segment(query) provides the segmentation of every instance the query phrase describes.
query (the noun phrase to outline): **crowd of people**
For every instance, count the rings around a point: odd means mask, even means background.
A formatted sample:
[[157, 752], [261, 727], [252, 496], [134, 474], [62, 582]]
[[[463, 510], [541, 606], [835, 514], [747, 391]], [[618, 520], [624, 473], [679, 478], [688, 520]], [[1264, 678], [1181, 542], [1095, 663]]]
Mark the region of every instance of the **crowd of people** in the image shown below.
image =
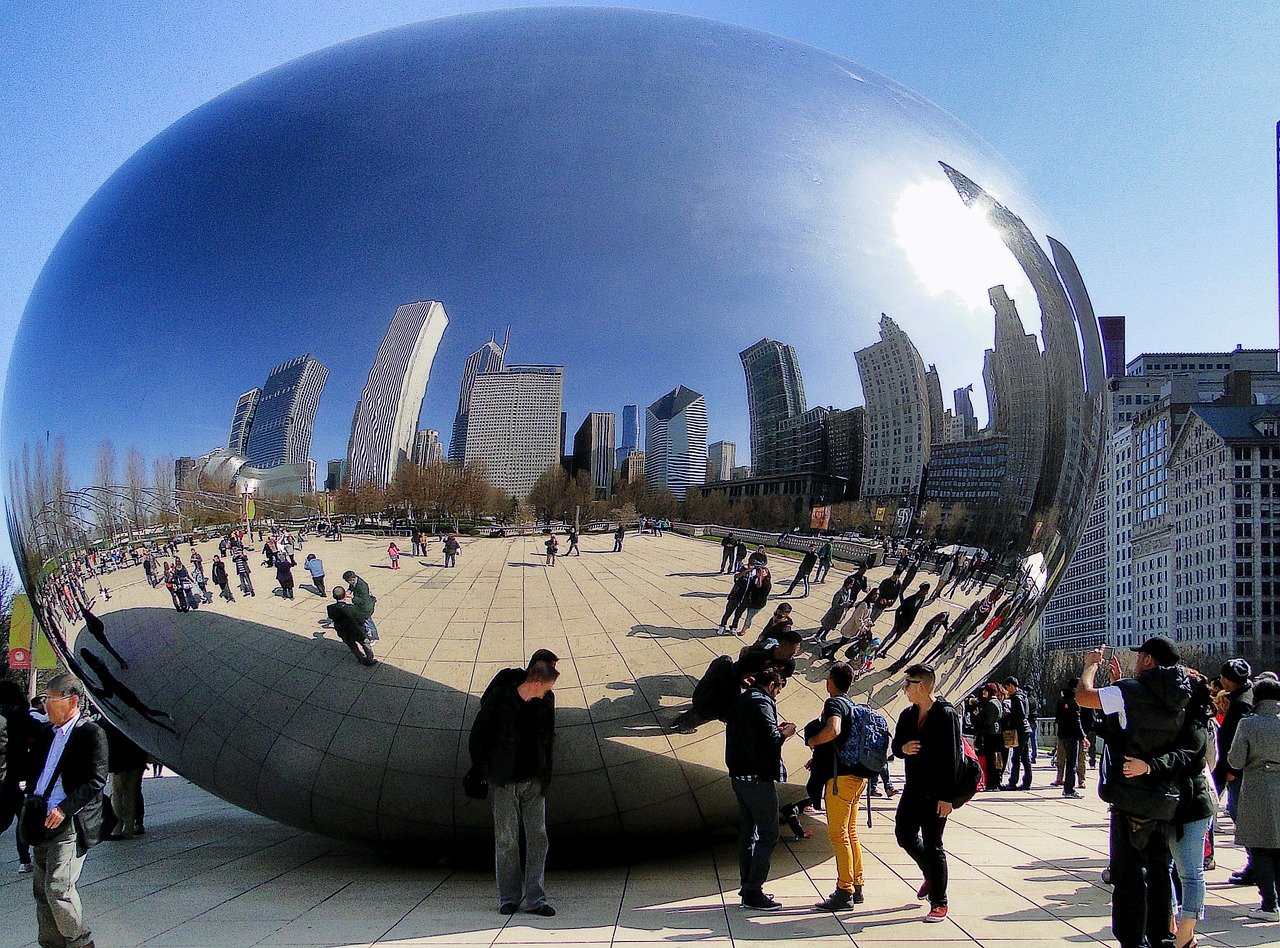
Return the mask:
[[[774, 601], [769, 552], [730, 535], [722, 541], [719, 573], [733, 577], [718, 632], [743, 638], [761, 613], [768, 615], [752, 643], [712, 662], [674, 726], [685, 732], [712, 720], [724, 721], [724, 758], [739, 815], [739, 895], [743, 908], [774, 912], [783, 906], [766, 890], [773, 853], [784, 825], [805, 837], [799, 813], [824, 811], [837, 874], [835, 888], [815, 909], [844, 912], [863, 902], [868, 882], [856, 826], [858, 805], [880, 780], [892, 796], [888, 761], [901, 759], [904, 777], [895, 813], [895, 841], [919, 868], [928, 923], [948, 917], [948, 869], [944, 837], [951, 812], [980, 791], [1030, 791], [1039, 751], [1037, 699], [1013, 677], [985, 683], [955, 706], [943, 697], [937, 665], [919, 658], [938, 635], [953, 643], [989, 636], [1033, 594], [1027, 577], [1003, 572], [980, 552], [903, 550], [882, 580], [872, 583], [867, 565], [857, 566], [840, 581], [815, 630], [798, 630], [791, 602]], [[1095, 766], [1099, 797], [1110, 806], [1108, 882], [1113, 886], [1113, 931], [1122, 948], [1189, 948], [1205, 905], [1205, 873], [1215, 868], [1215, 831], [1221, 800], [1249, 863], [1230, 882], [1258, 887], [1261, 902], [1249, 919], [1280, 922], [1280, 677], [1233, 658], [1210, 677], [1183, 664], [1175, 643], [1157, 635], [1135, 649], [1135, 674], [1126, 678], [1115, 655], [1093, 649], [1053, 701], [1055, 786], [1068, 799], [1080, 799]], [[42, 940], [89, 944], [73, 889], [86, 851], [98, 837], [103, 788], [110, 782], [111, 839], [144, 833], [141, 788], [145, 756], [106, 721], [95, 723], [81, 685], [62, 675], [51, 683], [40, 711], [4, 693], [9, 771], [0, 752], [0, 829], [22, 818], [31, 795], [44, 798], [47, 833], [19, 832], [20, 864], [33, 875]], [[499, 911], [555, 915], [545, 889], [546, 832], [545, 797], [553, 762], [557, 657], [545, 649], [534, 653], [527, 667], [500, 671], [484, 692], [470, 738], [471, 769], [463, 783], [468, 795], [492, 796]], [[122, 552], [124, 565], [141, 565], [152, 588], [164, 586], [179, 612], [212, 604], [202, 558], [193, 543], [185, 561], [172, 541], [162, 548]], [[361, 664], [374, 665], [376, 599], [365, 580], [349, 569], [329, 593], [326, 617]], [[825, 700], [803, 728], [779, 718], [778, 701], [806, 647], [824, 673]], [[893, 664], [906, 705], [893, 725], [851, 695], [855, 683], [905, 641]], [[230, 603], [228, 559], [239, 578], [241, 595], [253, 596], [250, 535], [235, 530], [220, 539], [208, 575]], [[121, 557], [105, 554], [62, 565], [46, 592], [53, 611], [77, 604], [75, 582], [120, 568]], [[282, 596], [293, 598], [292, 574], [306, 537], [283, 531], [260, 535], [262, 566], [274, 570]], [[833, 557], [830, 540], [808, 545], [782, 597], [826, 582]], [[783, 803], [777, 791], [788, 779], [781, 748], [797, 736], [809, 748], [804, 800]], [[308, 552], [303, 564], [319, 597], [326, 597], [324, 561]], [[939, 609], [915, 632], [921, 612], [940, 597], [964, 607], [955, 618]], [[451, 535], [441, 541], [447, 567], [455, 565], [460, 544]], [[548, 565], [554, 565], [560, 542], [552, 535], [545, 541]], [[425, 555], [426, 537], [414, 536], [414, 555]], [[394, 541], [387, 550], [394, 570], [400, 554]], [[577, 553], [578, 536], [570, 533], [569, 553]], [[1111, 683], [1096, 684], [1105, 666]]]

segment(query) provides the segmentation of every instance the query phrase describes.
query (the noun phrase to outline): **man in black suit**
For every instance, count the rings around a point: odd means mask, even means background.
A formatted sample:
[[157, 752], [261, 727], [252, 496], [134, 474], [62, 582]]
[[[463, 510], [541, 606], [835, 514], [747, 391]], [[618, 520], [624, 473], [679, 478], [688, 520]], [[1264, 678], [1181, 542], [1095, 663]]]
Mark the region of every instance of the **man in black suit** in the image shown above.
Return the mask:
[[41, 737], [34, 750], [36, 780], [29, 792], [46, 801], [47, 815], [39, 839], [32, 838], [34, 870], [33, 885], [41, 947], [93, 948], [92, 934], [84, 923], [81, 903], [76, 887], [88, 849], [100, 841], [102, 818], [102, 796], [108, 773], [108, 750], [105, 732], [81, 713], [85, 698], [83, 686], [69, 674], [61, 673], [49, 681], [46, 692], [46, 710], [51, 728]]

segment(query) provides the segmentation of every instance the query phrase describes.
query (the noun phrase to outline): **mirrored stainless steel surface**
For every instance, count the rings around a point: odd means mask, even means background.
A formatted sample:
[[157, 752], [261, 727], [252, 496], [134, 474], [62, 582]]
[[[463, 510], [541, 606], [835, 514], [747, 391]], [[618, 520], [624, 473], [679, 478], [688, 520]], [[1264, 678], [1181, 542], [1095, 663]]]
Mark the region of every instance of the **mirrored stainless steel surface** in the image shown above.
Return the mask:
[[[836, 552], [871, 562], [871, 587], [894, 573], [886, 537], [929, 551], [900, 578], [932, 587], [913, 623], [896, 597], [874, 628], [876, 656], [853, 690], [888, 712], [900, 708], [899, 673], [911, 660], [935, 662], [944, 694], [963, 698], [1035, 622], [1078, 540], [1095, 490], [1105, 396], [1097, 325], [1078, 269], [1015, 175], [974, 133], [908, 90], [825, 51], [711, 21], [621, 10], [538, 10], [472, 15], [404, 28], [328, 49], [251, 80], [188, 115], [141, 150], [89, 202], [59, 243], [34, 289], [15, 346], [3, 413], [10, 530], [44, 630], [105, 712], [159, 759], [227, 800], [286, 822], [364, 840], [459, 843], [488, 834], [488, 809], [461, 794], [468, 730], [488, 679], [545, 646], [561, 655], [555, 780], [549, 792], [554, 837], [698, 831], [736, 820], [718, 722], [682, 734], [670, 726], [712, 657], [744, 644], [713, 631], [731, 580], [714, 574], [719, 547], [690, 537], [636, 538], [615, 555], [609, 533], [586, 536], [583, 558], [539, 567], [542, 536], [465, 536], [458, 568], [442, 568], [438, 543], [414, 557], [401, 530], [401, 570], [386, 570], [385, 537], [350, 527], [342, 540], [311, 539], [296, 555], [296, 598], [284, 599], [252, 536], [255, 595], [178, 613], [163, 584], [153, 588], [133, 556], [179, 535], [178, 558], [199, 551], [208, 576], [220, 536], [245, 519], [244, 491], [253, 492], [255, 523], [326, 520], [326, 474], [379, 486], [451, 456], [510, 497], [573, 451], [575, 429], [612, 466], [615, 423], [588, 414], [652, 406], [630, 467], [707, 508], [785, 495], [802, 527], [816, 504], [849, 530]], [[378, 595], [379, 666], [362, 667], [335, 638], [302, 564], [308, 552], [322, 556], [329, 588], [355, 569]], [[807, 646], [780, 703], [782, 717], [801, 723], [818, 713], [827, 665]], [[815, 627], [853, 561], [844, 558], [807, 600], [780, 597], [793, 566], [773, 553], [774, 602], [793, 602], [799, 628]], [[707, 441], [733, 440], [753, 477], [704, 485]], [[459, 469], [436, 466], [450, 497], [465, 489]], [[624, 467], [589, 471], [602, 494]], [[442, 515], [419, 515], [447, 528], [472, 495]], [[124, 560], [93, 576], [111, 548]], [[510, 502], [502, 518], [519, 521], [527, 507]], [[802, 774], [798, 741], [787, 762]]]

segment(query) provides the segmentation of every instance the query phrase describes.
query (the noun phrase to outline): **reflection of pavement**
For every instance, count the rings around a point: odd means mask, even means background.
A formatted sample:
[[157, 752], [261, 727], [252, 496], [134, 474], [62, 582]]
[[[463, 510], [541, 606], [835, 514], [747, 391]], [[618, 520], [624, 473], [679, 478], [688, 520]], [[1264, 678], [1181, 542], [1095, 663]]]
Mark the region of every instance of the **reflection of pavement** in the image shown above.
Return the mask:
[[[1091, 786], [1083, 801], [1064, 801], [1050, 790], [986, 795], [956, 812], [947, 830], [951, 892], [951, 917], [942, 925], [925, 925], [915, 894], [920, 875], [893, 840], [892, 803], [875, 799], [873, 827], [858, 826], [864, 849], [867, 903], [837, 916], [807, 910], [833, 887], [835, 868], [822, 823], [808, 820], [814, 838], [778, 845], [769, 888], [785, 906], [776, 916], [744, 912], [736, 907], [736, 852], [730, 833], [681, 853], [641, 858], [614, 848], [612, 864], [574, 870], [551, 867], [547, 891], [560, 913], [552, 919], [497, 914], [492, 872], [482, 867], [455, 868], [408, 861], [282, 826], [234, 809], [174, 777], [145, 781], [148, 835], [131, 842], [103, 844], [90, 853], [80, 886], [99, 945], [438, 945], [690, 943], [725, 948], [760, 944], [874, 946], [944, 943], [949, 946], [1055, 946], [1109, 943], [1110, 892], [1097, 877], [1106, 860], [1105, 813]], [[1256, 890], [1210, 884], [1201, 943], [1253, 946], [1273, 943], [1274, 926], [1242, 926], [1234, 919], [1255, 903]], [[0, 847], [0, 946], [29, 944], [35, 935], [29, 880], [17, 874], [13, 846]], [[1243, 853], [1220, 833], [1215, 883], [1243, 864]], [[1051, 778], [1042, 766], [1035, 775], [1039, 787]]]
[[[330, 589], [348, 568], [361, 574], [377, 597], [378, 667], [363, 669], [322, 623], [326, 602], [300, 581], [293, 601], [272, 594], [274, 575], [255, 553], [251, 562], [257, 595], [178, 614], [164, 586], [149, 588], [140, 566], [110, 575], [113, 599], [94, 603], [104, 627], [96, 637], [82, 624], [70, 632], [76, 649], [133, 696], [107, 705], [133, 734], [187, 777], [252, 810], [339, 835], [435, 838], [486, 831], [487, 810], [462, 797], [456, 776], [466, 765], [465, 737], [479, 694], [498, 669], [522, 663], [535, 648], [549, 647], [561, 656], [556, 773], [550, 801], [553, 822], [581, 833], [684, 831], [719, 826], [736, 817], [724, 775], [721, 726], [711, 723], [688, 735], [667, 728], [713, 656], [737, 651], [743, 640], [714, 634], [730, 579], [716, 574], [719, 546], [674, 535], [629, 537], [623, 554], [611, 554], [611, 536], [584, 536], [582, 557], [561, 557], [553, 569], [537, 565], [543, 537], [465, 540], [457, 569], [443, 570], [438, 543], [425, 558], [402, 556], [400, 571], [386, 569], [385, 541], [349, 536], [339, 543], [309, 542], [304, 550], [322, 557]], [[810, 669], [807, 658], [781, 700], [781, 716], [803, 724], [822, 707], [824, 663]], [[791, 598], [798, 629], [814, 628], [844, 575], [836, 571], [807, 598]], [[960, 612], [976, 594], [954, 601], [940, 600], [923, 609], [911, 631], [919, 630], [939, 608]], [[870, 689], [911, 642], [908, 634], [859, 686]], [[796, 740], [787, 744], [788, 770], [799, 779], [806, 750]], [[776, 582], [789, 578], [792, 562], [774, 563]], [[956, 685], [982, 677], [957, 665]], [[893, 681], [875, 693], [877, 699], [896, 700]], [[208, 573], [215, 544], [200, 547]], [[955, 655], [970, 656], [968, 640], [955, 643]], [[895, 613], [888, 611], [877, 627], [887, 631]], [[869, 574], [877, 583], [887, 568]]]

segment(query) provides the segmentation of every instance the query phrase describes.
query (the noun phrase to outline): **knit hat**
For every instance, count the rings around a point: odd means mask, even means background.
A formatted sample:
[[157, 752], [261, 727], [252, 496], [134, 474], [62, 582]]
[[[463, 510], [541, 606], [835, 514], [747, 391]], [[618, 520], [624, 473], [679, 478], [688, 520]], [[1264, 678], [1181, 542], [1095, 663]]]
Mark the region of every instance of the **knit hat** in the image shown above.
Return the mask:
[[1252, 671], [1250, 664], [1244, 659], [1237, 658], [1228, 661], [1221, 667], [1220, 678], [1234, 684], [1241, 685], [1247, 683], [1251, 677]]

